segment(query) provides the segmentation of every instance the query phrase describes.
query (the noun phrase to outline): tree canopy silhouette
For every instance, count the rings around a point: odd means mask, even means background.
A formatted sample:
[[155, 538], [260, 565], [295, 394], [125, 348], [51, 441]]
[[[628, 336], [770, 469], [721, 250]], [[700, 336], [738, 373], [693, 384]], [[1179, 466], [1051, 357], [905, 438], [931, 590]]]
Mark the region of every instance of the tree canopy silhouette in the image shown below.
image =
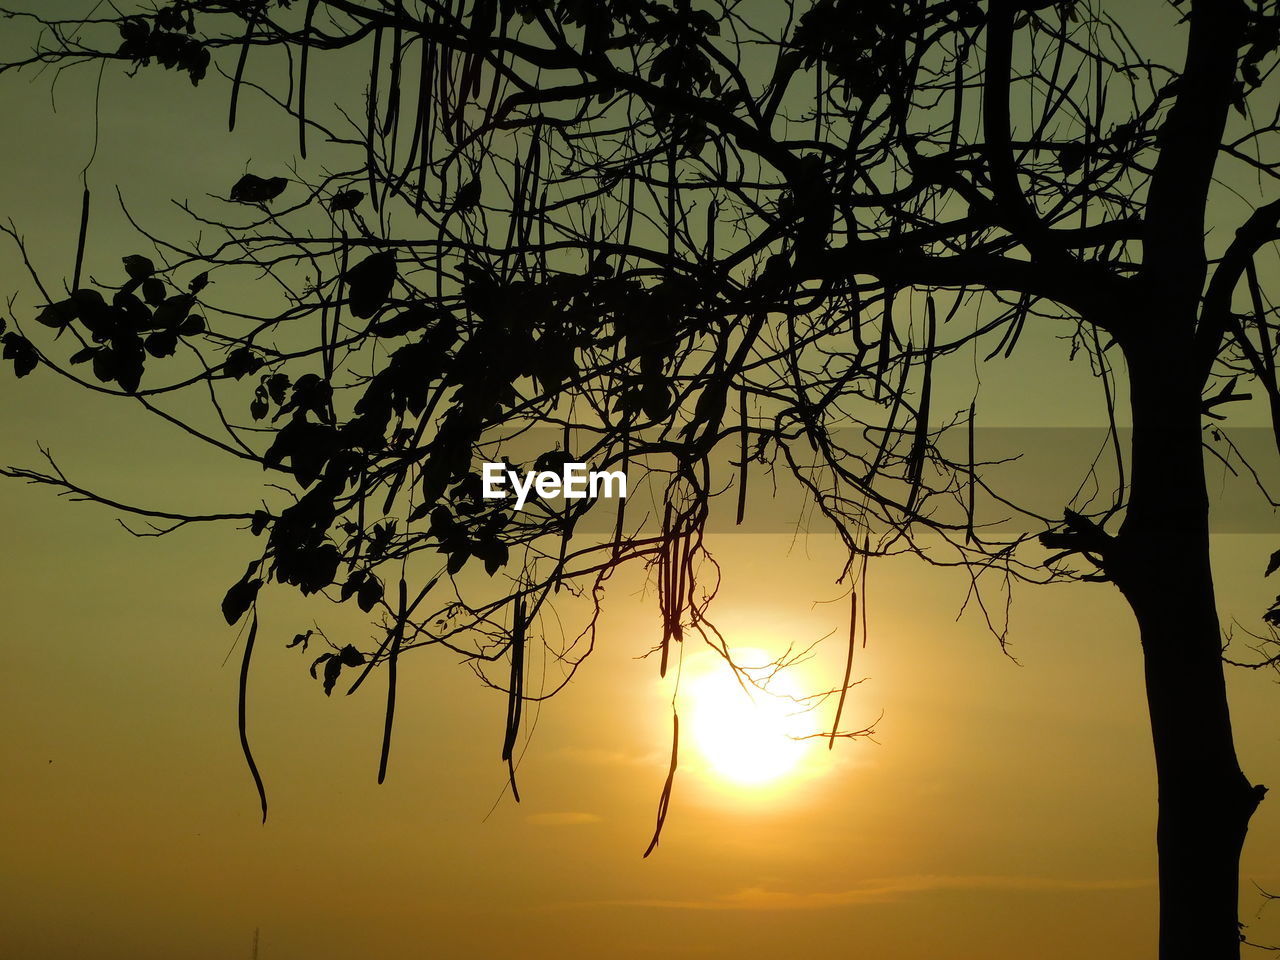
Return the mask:
[[[1256, 258], [1278, 239], [1275, 83], [1280, 13], [1273, 2], [1187, 0], [1141, 11], [1181, 38], [1181, 63], [1163, 63], [1124, 27], [1128, 6], [1081, 0], [795, 0], [749, 3], [636, 0], [181, 0], [158, 9], [58, 21], [29, 14], [41, 37], [31, 57], [4, 67], [170, 68], [196, 83], [226, 82], [230, 129], [246, 96], [259, 96], [297, 127], [297, 152], [226, 174], [222, 203], [187, 205], [198, 239], [143, 234], [153, 255], [128, 254], [114, 282], [82, 283], [90, 198], [86, 188], [80, 250], [70, 282], [46, 283], [32, 271], [43, 305], [13, 314], [2, 350], [20, 378], [44, 366], [98, 394], [121, 394], [230, 456], [261, 464], [292, 496], [236, 513], [191, 516], [114, 503], [52, 469], [5, 471], [151, 518], [157, 533], [200, 522], [240, 523], [252, 538], [251, 561], [221, 601], [228, 623], [250, 618], [241, 677], [241, 736], [261, 586], [274, 581], [379, 615], [386, 637], [374, 650], [334, 645], [310, 664], [327, 691], [383, 667], [390, 678], [380, 776], [387, 772], [400, 656], [438, 646], [468, 658], [510, 697], [502, 758], [511, 765], [521, 725], [525, 652], [562, 589], [598, 602], [613, 571], [643, 563], [657, 585], [659, 670], [694, 635], [730, 656], [708, 615], [717, 573], [704, 538], [713, 509], [749, 515], [753, 475], [788, 475], [848, 547], [852, 654], [867, 559], [902, 552], [969, 569], [976, 585], [1075, 578], [1112, 583], [1131, 605], [1140, 630], [1159, 787], [1160, 958], [1238, 957], [1238, 862], [1249, 819], [1264, 793], [1241, 773], [1233, 743], [1209, 555], [1205, 425], [1254, 383], [1280, 425], [1275, 312]], [[1119, 481], [1111, 498], [1077, 498], [1052, 517], [1010, 500], [986, 480], [971, 439], [979, 404], [947, 408], [935, 386], [947, 362], [971, 378], [973, 357], [1014, 356], [1027, 325], [1052, 325], [1091, 363], [1109, 411]], [[657, 514], [630, 502], [485, 499], [479, 463], [553, 469], [571, 460], [626, 473], [654, 494]], [[1207, 215], [1234, 176], [1259, 184], [1251, 216], [1206, 240]], [[595, 619], [560, 648], [566, 683], [595, 640]], [[1022, 514], [1031, 535], [983, 523], [989, 505]], [[851, 672], [834, 688], [831, 738], [859, 733], [840, 726]], [[169, 396], [190, 396], [210, 413], [173, 413]], [[1131, 434], [1116, 427], [1126, 388]], [[943, 435], [970, 438], [948, 455]], [[318, 89], [347, 100], [321, 108]]]

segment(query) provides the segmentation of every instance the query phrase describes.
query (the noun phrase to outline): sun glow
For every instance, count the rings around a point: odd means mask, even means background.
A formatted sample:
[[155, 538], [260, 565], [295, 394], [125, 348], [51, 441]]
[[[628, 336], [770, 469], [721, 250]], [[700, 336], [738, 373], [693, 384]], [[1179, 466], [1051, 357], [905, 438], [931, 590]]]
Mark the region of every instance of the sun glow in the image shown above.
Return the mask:
[[708, 653], [698, 658], [684, 692], [690, 708], [690, 729], [698, 750], [716, 775], [742, 786], [760, 786], [773, 783], [794, 772], [811, 746], [811, 741], [796, 738], [812, 731], [813, 715], [805, 710], [799, 685], [790, 670], [773, 671], [765, 667], [771, 658], [760, 650], [742, 649], [733, 651], [734, 660], [746, 675], [740, 679], [720, 656]]

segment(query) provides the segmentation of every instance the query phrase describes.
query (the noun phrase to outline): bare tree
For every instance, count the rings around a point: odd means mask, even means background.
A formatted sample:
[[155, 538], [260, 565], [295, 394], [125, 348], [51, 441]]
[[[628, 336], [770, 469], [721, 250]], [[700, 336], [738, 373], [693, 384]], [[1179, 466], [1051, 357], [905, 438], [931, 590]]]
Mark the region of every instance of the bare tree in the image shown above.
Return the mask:
[[[859, 633], [860, 576], [869, 558], [903, 552], [970, 570], [975, 585], [1076, 578], [1114, 583], [1139, 622], [1159, 786], [1160, 958], [1238, 957], [1238, 862], [1249, 819], [1265, 792], [1241, 773], [1233, 744], [1210, 562], [1204, 426], [1254, 380], [1280, 424], [1275, 315], [1255, 261], [1277, 238], [1280, 200], [1263, 203], [1216, 249], [1206, 245], [1206, 215], [1236, 177], [1275, 194], [1275, 69], [1280, 10], [1264, 0], [1192, 0], [1147, 10], [1186, 50], [1182, 64], [1161, 64], [1124, 29], [1125, 5], [1075, 0], [828, 0], [746, 3], [630, 0], [181, 0], [157, 10], [58, 21], [27, 14], [41, 38], [31, 58], [5, 67], [160, 66], [229, 84], [229, 127], [250, 91], [297, 125], [298, 154], [228, 181], [227, 207], [187, 206], [201, 240], [144, 235], [155, 250], [126, 257], [119, 287], [81, 283], [90, 195], [72, 280], [39, 286], [43, 340], [15, 312], [3, 349], [21, 377], [42, 365], [94, 392], [124, 394], [176, 427], [290, 480], [299, 492], [238, 513], [186, 516], [111, 502], [52, 468], [5, 471], [152, 519], [154, 533], [212, 520], [246, 525], [261, 545], [222, 603], [229, 623], [250, 616], [241, 681], [241, 731], [261, 586], [270, 580], [379, 613], [386, 639], [373, 651], [335, 645], [311, 665], [331, 690], [345, 672], [385, 667], [389, 681], [381, 776], [387, 771], [399, 656], [436, 646], [464, 655], [510, 696], [503, 757], [512, 767], [524, 702], [555, 692], [524, 690], [525, 652], [561, 589], [599, 599], [611, 573], [630, 561], [647, 565], [658, 589], [660, 671], [687, 635], [730, 653], [708, 616], [717, 573], [703, 539], [712, 510], [750, 511], [749, 476], [776, 473], [794, 480], [848, 547], [852, 650]], [[934, 388], [948, 358], [1014, 353], [1026, 325], [1057, 325], [1091, 364], [1108, 405], [1118, 481], [1109, 502], [1081, 497], [1052, 519], [1005, 499], [973, 456], [977, 404], [944, 410]], [[523, 436], [545, 470], [574, 458], [652, 486], [662, 507], [652, 523], [624, 501], [487, 500], [476, 464], [508, 458]], [[364, 77], [352, 103], [316, 107], [325, 76]], [[594, 641], [594, 620], [559, 647], [566, 683]], [[988, 506], [1020, 513], [1038, 534], [1002, 534], [981, 521]], [[235, 299], [267, 286], [278, 305], [250, 312]], [[288, 87], [259, 80], [266, 60], [288, 66]], [[850, 672], [831, 690], [838, 737]], [[948, 430], [970, 438], [959, 456], [942, 452]], [[1131, 435], [1115, 427], [1127, 382]]]

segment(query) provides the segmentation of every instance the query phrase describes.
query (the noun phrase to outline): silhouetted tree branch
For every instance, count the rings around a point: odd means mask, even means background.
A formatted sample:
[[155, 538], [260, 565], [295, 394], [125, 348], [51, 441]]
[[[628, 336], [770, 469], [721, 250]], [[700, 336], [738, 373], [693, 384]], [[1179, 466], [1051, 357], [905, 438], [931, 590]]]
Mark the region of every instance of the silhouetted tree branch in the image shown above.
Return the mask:
[[[614, 570], [639, 561], [657, 586], [659, 671], [691, 636], [730, 656], [708, 615], [719, 577], [705, 539], [728, 490], [738, 522], [752, 509], [751, 474], [791, 478], [846, 546], [854, 611], [868, 558], [908, 552], [971, 572], [974, 600], [1002, 643], [1007, 626], [978, 588], [982, 581], [1112, 581], [1133, 607], [1142, 636], [1161, 796], [1161, 959], [1238, 956], [1237, 865], [1248, 819], [1261, 797], [1235, 762], [1208, 556], [1208, 504], [1204, 480], [1205, 425], [1256, 381], [1280, 427], [1276, 318], [1255, 261], [1277, 238], [1280, 201], [1260, 202], [1221, 251], [1205, 247], [1206, 217], [1230, 164], [1270, 183], [1280, 172], [1265, 85], [1275, 68], [1280, 16], [1267, 2], [1185, 3], [1186, 63], [1169, 67], [1146, 58], [1106, 3], [952, 0], [741, 5], [569, 0], [309, 0], [305, 4], [182, 0], [154, 11], [61, 21], [26, 14], [41, 30], [35, 53], [3, 70], [115, 63], [130, 72], [162, 65], [198, 83], [226, 79], [230, 128], [251, 92], [297, 127], [298, 154], [227, 179], [218, 196], [181, 205], [201, 231], [194, 240], [159, 236], [133, 221], [153, 252], [125, 256], [123, 274], [76, 288], [34, 277], [44, 306], [15, 311], [3, 350], [21, 377], [42, 366], [94, 392], [122, 396], [230, 455], [255, 462], [292, 485], [254, 512], [195, 516], [132, 510], [179, 524], [223, 518], [246, 524], [262, 545], [222, 606], [229, 623], [255, 614], [259, 588], [276, 581], [381, 615], [386, 640], [369, 652], [346, 647], [322, 656], [326, 693], [347, 669], [385, 666], [391, 676], [379, 778], [386, 774], [400, 656], [424, 646], [460, 653], [509, 698], [503, 755], [512, 779], [523, 704], [559, 690], [594, 644], [601, 595]], [[1095, 372], [1108, 413], [1118, 481], [1107, 503], [1081, 493], [1052, 519], [1000, 492], [975, 452], [976, 382], [968, 409], [946, 409], [936, 387], [942, 366], [1013, 356], [1027, 325], [1062, 331]], [[658, 506], [533, 498], [527, 511], [481, 496], [480, 461], [547, 469], [574, 460], [628, 473]], [[525, 647], [546, 639], [546, 612], [561, 590], [590, 598], [596, 615], [556, 650], [564, 675], [540, 694], [525, 689]], [[131, 511], [53, 474], [10, 469], [10, 474]], [[257, 65], [272, 52], [288, 53], [288, 88], [263, 80]], [[1117, 426], [1124, 370], [1134, 431], [1127, 449]], [[993, 527], [1001, 512], [1032, 524], [1035, 535]], [[833, 740], [853, 674], [837, 687]], [[945, 452], [955, 435], [968, 434], [964, 455]]]

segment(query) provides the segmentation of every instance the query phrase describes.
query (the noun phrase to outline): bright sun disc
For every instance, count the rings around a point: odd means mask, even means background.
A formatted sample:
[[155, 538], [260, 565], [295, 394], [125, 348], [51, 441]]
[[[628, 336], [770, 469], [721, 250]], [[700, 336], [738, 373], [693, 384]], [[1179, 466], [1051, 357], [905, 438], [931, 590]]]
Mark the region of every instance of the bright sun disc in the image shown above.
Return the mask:
[[[704, 670], [693, 675], [686, 690], [691, 706], [691, 730], [696, 746], [717, 774], [740, 785], [761, 785], [776, 780], [795, 770], [809, 747], [809, 741], [795, 739], [807, 731], [803, 705], [791, 699], [799, 696], [797, 685], [785, 670], [768, 677], [767, 692], [746, 683], [744, 687], [721, 657], [711, 655]], [[751, 676], [762, 683], [768, 675], [762, 667], [769, 657], [756, 650], [735, 650], [734, 659]]]

